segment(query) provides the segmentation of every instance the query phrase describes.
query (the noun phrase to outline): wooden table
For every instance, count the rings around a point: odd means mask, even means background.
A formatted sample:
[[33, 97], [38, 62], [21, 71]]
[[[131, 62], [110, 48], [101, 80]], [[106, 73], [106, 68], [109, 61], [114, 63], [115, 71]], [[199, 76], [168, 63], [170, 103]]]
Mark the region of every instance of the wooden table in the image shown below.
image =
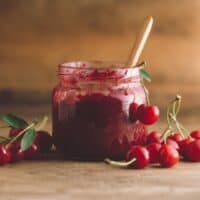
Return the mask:
[[24, 162], [5, 166], [0, 169], [0, 179], [1, 183], [0, 192], [0, 199], [5, 200], [31, 200], [35, 199], [48, 200], [87, 199], [91, 200], [112, 199], [161, 199], [179, 199], [183, 200], [188, 199], [200, 199], [200, 163], [179, 163], [176, 167], [169, 169], [162, 169], [157, 167], [153, 167], [142, 170], [129, 170], [114, 168], [102, 163], [98, 163], [62, 161], [53, 161], [46, 161]]

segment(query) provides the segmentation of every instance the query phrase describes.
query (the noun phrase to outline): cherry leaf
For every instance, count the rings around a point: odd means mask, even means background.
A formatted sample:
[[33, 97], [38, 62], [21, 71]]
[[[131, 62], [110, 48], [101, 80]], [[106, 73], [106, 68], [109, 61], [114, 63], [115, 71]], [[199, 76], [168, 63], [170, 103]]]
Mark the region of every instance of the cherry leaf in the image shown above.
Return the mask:
[[12, 114], [6, 114], [2, 116], [3, 121], [4, 121], [10, 126], [16, 128], [24, 128], [28, 126], [28, 123], [23, 119], [19, 117]]
[[36, 133], [34, 128], [30, 128], [24, 135], [21, 140], [20, 146], [21, 146], [22, 151], [24, 151], [28, 149], [33, 143], [35, 139]]
[[151, 77], [149, 73], [143, 68], [140, 68], [140, 75], [141, 77], [149, 82], [151, 82]]

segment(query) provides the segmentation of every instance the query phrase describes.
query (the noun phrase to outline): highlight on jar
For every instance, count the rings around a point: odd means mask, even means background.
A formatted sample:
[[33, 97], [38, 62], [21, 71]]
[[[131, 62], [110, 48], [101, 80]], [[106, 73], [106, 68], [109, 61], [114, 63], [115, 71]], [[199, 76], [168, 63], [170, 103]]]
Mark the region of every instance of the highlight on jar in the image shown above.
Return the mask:
[[53, 155], [61, 155], [62, 159], [69, 160], [103, 161], [107, 164], [114, 167], [127, 168], [142, 169], [148, 166], [157, 165], [161, 167], [172, 167], [182, 160], [196, 162], [200, 162], [200, 130], [188, 131], [178, 119], [178, 115], [181, 107], [182, 97], [178, 95], [170, 101], [166, 111], [166, 128], [162, 131], [156, 130], [149, 132], [147, 127], [154, 124], [159, 120], [160, 112], [159, 107], [151, 102], [149, 92], [145, 85], [145, 81], [151, 82], [151, 77], [146, 69], [150, 70], [151, 66], [147, 65], [146, 61], [138, 62], [152, 28], [153, 22], [153, 17], [147, 17], [140, 31], [137, 36], [127, 60], [123, 63], [102, 61], [78, 61], [66, 62], [58, 65], [57, 76], [57, 81], [52, 93], [52, 134], [48, 133], [44, 128], [48, 120], [47, 116], [30, 121], [10, 113], [3, 115], [2, 120], [4, 123], [1, 128], [9, 128], [8, 136], [0, 136], [0, 165], [27, 160], [47, 159]]

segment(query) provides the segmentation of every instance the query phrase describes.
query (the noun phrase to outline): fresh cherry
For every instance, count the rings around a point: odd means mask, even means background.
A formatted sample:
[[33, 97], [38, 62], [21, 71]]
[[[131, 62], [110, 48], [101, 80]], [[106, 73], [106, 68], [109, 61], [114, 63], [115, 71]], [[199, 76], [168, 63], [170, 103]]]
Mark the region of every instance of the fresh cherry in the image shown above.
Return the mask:
[[187, 151], [187, 159], [193, 162], [200, 162], [200, 139], [196, 140], [188, 144]]
[[130, 148], [130, 149], [127, 153], [126, 157], [126, 161], [129, 161], [135, 158], [135, 162], [134, 162], [128, 167], [139, 169], [145, 168], [149, 163], [150, 159], [149, 157], [149, 153], [147, 149], [144, 147], [137, 145], [139, 146], [134, 146]]
[[10, 145], [8, 148], [8, 150], [10, 154], [10, 162], [16, 162], [20, 161], [24, 159], [24, 153], [20, 148], [20, 143], [17, 141], [16, 141], [11, 144]]
[[158, 120], [159, 116], [159, 109], [158, 107], [153, 105], [150, 106], [143, 104], [138, 107], [136, 115], [138, 120], [144, 124], [146, 125], [150, 125], [154, 123]]
[[134, 102], [130, 104], [129, 111], [129, 118], [131, 122], [136, 122], [137, 120], [136, 114], [138, 106], [138, 104]]
[[14, 137], [18, 135], [23, 129], [21, 128], [17, 128], [11, 127], [9, 132], [9, 136], [12, 137]]
[[31, 160], [36, 159], [38, 155], [39, 149], [37, 145], [33, 143], [25, 152], [24, 150], [24, 155], [26, 160]]
[[159, 161], [159, 151], [162, 145], [159, 143], [150, 143], [152, 144], [148, 144], [147, 147], [146, 147], [149, 153], [150, 161], [150, 163], [158, 163]]
[[172, 146], [168, 144], [165, 144], [160, 148], [159, 153], [159, 163], [160, 163], [162, 167], [170, 167], [174, 166], [178, 162], [180, 158], [179, 159], [179, 154], [177, 150]]
[[178, 144], [175, 140], [169, 139], [167, 139], [166, 142], [168, 144], [175, 148], [179, 153], [180, 148]]
[[153, 131], [147, 135], [147, 144], [156, 143], [161, 143], [161, 140], [160, 133], [156, 132], [157, 131]]
[[4, 165], [8, 163], [10, 160], [10, 154], [9, 153], [4, 146], [5, 145], [0, 144], [0, 165]]
[[195, 130], [191, 132], [190, 135], [192, 138], [196, 139], [200, 139], [200, 130]]
[[132, 147], [131, 147], [127, 153], [126, 158], [126, 162], [113, 161], [109, 159], [105, 159], [105, 162], [113, 166], [120, 167], [126, 167], [138, 169], [141, 169], [145, 167], [149, 164], [149, 153], [148, 151], [145, 147], [137, 145]]
[[169, 136], [168, 135], [168, 139], [170, 139], [176, 141], [178, 144], [182, 139], [183, 141], [183, 138], [181, 134], [179, 133], [175, 133], [173, 134]]
[[187, 138], [186, 138], [182, 140], [178, 143], [180, 148], [179, 152], [180, 154], [181, 155], [185, 158], [187, 159], [187, 154], [188, 150], [187, 149], [189, 144], [194, 141], [194, 139], [190, 137], [189, 137]]
[[35, 141], [35, 144], [39, 147], [39, 151], [42, 153], [48, 153], [50, 151], [53, 144], [53, 140], [51, 135], [48, 132], [44, 131], [40, 130], [42, 131], [37, 131], [36, 135], [37, 134]]

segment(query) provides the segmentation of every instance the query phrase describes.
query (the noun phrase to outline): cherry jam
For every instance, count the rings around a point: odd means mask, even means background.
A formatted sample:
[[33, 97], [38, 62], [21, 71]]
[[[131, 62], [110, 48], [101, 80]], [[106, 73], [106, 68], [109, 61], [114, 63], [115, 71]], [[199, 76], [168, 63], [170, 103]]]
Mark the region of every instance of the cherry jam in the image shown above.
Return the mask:
[[139, 104], [145, 103], [146, 101], [144, 89], [141, 83], [138, 67], [132, 68], [124, 68], [123, 65], [117, 64], [113, 64], [102, 62], [84, 62], [76, 62], [66, 63], [59, 65], [58, 72], [59, 83], [55, 87], [53, 91], [52, 100], [53, 137], [57, 149], [64, 153], [67, 158], [83, 160], [101, 160], [107, 157], [115, 159], [123, 159], [130, 146], [134, 144], [145, 144], [147, 132], [145, 126], [138, 121], [134, 122], [131, 122], [129, 114], [129, 107], [132, 102]]

